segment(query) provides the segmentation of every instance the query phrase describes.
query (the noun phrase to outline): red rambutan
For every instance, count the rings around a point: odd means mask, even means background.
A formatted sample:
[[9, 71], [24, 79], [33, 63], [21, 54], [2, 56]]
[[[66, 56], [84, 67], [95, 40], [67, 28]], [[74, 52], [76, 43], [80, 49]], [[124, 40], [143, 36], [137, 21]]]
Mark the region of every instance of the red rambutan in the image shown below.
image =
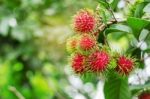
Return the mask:
[[137, 98], [140, 99], [150, 99], [150, 93], [143, 93]]
[[109, 53], [107, 53], [104, 51], [97, 51], [93, 53], [89, 56], [88, 60], [90, 67], [90, 68], [93, 72], [97, 72], [104, 71], [109, 63], [110, 58], [108, 54]]
[[93, 48], [94, 48], [95, 44], [96, 46], [96, 42], [95, 38], [87, 34], [83, 34], [83, 36], [82, 34], [79, 42], [79, 48], [81, 48], [83, 50], [89, 50]]
[[82, 55], [83, 54], [75, 53], [77, 54], [73, 55], [72, 62], [72, 67], [75, 73], [80, 74], [84, 72], [85, 70], [85, 66], [86, 56]]
[[134, 64], [134, 61], [133, 60], [129, 58], [124, 56], [120, 56], [117, 62], [117, 71], [119, 71], [121, 73], [125, 74], [129, 74], [129, 72], [131, 72], [133, 68]]
[[93, 13], [87, 10], [81, 10], [75, 15], [74, 20], [74, 27], [75, 31], [83, 33], [88, 33], [93, 31], [95, 27], [96, 23], [96, 21], [94, 15], [92, 14]]

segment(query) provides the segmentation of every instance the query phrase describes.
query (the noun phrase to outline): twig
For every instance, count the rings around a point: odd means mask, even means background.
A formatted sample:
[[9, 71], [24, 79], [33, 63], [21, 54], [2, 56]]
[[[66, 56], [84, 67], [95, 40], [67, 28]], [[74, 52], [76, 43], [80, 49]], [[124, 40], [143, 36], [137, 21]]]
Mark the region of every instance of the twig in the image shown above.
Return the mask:
[[117, 19], [116, 19], [112, 9], [110, 6], [109, 12], [110, 11], [112, 15], [116, 22], [117, 22]]
[[112, 20], [108, 22], [107, 21], [107, 25], [103, 23], [104, 24], [100, 25], [98, 29], [100, 32], [105, 30], [105, 28], [113, 24], [123, 22], [126, 20], [121, 20], [115, 21], [117, 20]]
[[13, 86], [9, 86], [8, 89], [18, 97], [18, 99], [25, 99], [25, 97]]
[[115, 21], [117, 22], [117, 19], [116, 19], [113, 11], [110, 5], [107, 1], [108, 0], [106, 0], [107, 6], [108, 4], [109, 10], [108, 8], [109, 11], [112, 15]]

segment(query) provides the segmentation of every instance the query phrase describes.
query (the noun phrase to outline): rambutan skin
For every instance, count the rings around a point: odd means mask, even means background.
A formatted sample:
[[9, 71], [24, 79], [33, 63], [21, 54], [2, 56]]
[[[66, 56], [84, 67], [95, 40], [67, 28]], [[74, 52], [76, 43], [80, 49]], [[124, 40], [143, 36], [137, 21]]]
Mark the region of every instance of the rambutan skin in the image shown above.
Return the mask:
[[93, 46], [96, 46], [96, 40], [94, 39], [95, 38], [87, 34], [85, 34], [81, 36], [79, 43], [79, 47], [83, 50], [89, 50], [95, 47]]
[[117, 71], [118, 71], [123, 74], [129, 74], [129, 72], [131, 72], [133, 68], [134, 65], [134, 61], [131, 59], [124, 56], [120, 56], [117, 62], [117, 69], [116, 67]]
[[90, 67], [91, 71], [95, 72], [99, 72], [104, 71], [107, 67], [107, 66], [109, 63], [110, 57], [107, 52], [103, 51], [97, 51], [93, 53], [89, 56], [88, 60]]
[[137, 98], [140, 99], [150, 99], [150, 93], [143, 93]]
[[95, 27], [96, 23], [96, 22], [95, 18], [93, 14], [87, 10], [81, 10], [75, 15], [74, 19], [74, 23], [73, 23], [75, 31], [83, 33], [88, 33], [93, 31]]
[[83, 54], [75, 53], [77, 54], [73, 55], [72, 62], [72, 67], [75, 73], [80, 74], [84, 72], [85, 70], [85, 66], [86, 56], [82, 55]]

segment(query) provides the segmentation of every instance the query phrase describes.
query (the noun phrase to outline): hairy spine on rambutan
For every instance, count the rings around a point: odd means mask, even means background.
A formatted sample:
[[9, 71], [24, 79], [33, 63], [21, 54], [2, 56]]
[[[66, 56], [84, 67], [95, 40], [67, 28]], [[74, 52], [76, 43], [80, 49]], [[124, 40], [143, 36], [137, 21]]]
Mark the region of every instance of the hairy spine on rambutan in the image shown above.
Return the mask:
[[74, 18], [73, 22], [74, 20], [73, 24], [75, 31], [79, 32], [80, 33], [88, 33], [92, 32], [95, 28], [96, 24], [96, 20], [93, 13], [88, 10], [81, 10], [78, 12], [77, 13], [74, 17]]
[[124, 74], [128, 75], [132, 70], [134, 68], [134, 64], [135, 64], [133, 59], [123, 56], [120, 56], [117, 61], [117, 66], [116, 70], [121, 73]]
[[79, 40], [79, 44], [78, 45], [79, 49], [83, 50], [84, 51], [88, 51], [95, 48], [96, 46], [96, 42], [97, 42], [95, 38], [95, 37], [92, 36], [88, 34], [82, 34]]
[[83, 74], [81, 73], [85, 72], [86, 68], [85, 66], [86, 60], [86, 56], [83, 55], [79, 53], [75, 53], [72, 58], [71, 63], [73, 69], [75, 73], [79, 74]]
[[109, 65], [110, 57], [107, 52], [103, 51], [97, 51], [93, 53], [89, 56], [88, 61], [90, 68], [91, 71], [96, 72], [100, 72], [104, 71], [107, 67], [108, 63]]

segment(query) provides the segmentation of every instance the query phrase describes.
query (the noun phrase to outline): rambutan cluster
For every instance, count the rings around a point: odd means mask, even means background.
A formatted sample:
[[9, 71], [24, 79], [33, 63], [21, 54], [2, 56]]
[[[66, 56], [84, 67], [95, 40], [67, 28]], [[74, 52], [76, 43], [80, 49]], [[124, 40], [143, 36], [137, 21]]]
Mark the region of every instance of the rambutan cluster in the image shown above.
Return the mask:
[[113, 70], [118, 72], [118, 73], [127, 75], [133, 70], [135, 63], [134, 59], [133, 59], [124, 55], [113, 55], [109, 47], [107, 47], [104, 45], [101, 47], [98, 45], [97, 38], [99, 34], [99, 31], [97, 27], [101, 24], [101, 21], [98, 21], [97, 17], [98, 16], [94, 14], [93, 11], [87, 10], [81, 10], [74, 16], [73, 23], [73, 27], [75, 32], [74, 36], [70, 37], [67, 41], [67, 50], [71, 55], [71, 60], [70, 60], [73, 71], [78, 74], [83, 74], [87, 72], [98, 73], [102, 73], [109, 70]]

